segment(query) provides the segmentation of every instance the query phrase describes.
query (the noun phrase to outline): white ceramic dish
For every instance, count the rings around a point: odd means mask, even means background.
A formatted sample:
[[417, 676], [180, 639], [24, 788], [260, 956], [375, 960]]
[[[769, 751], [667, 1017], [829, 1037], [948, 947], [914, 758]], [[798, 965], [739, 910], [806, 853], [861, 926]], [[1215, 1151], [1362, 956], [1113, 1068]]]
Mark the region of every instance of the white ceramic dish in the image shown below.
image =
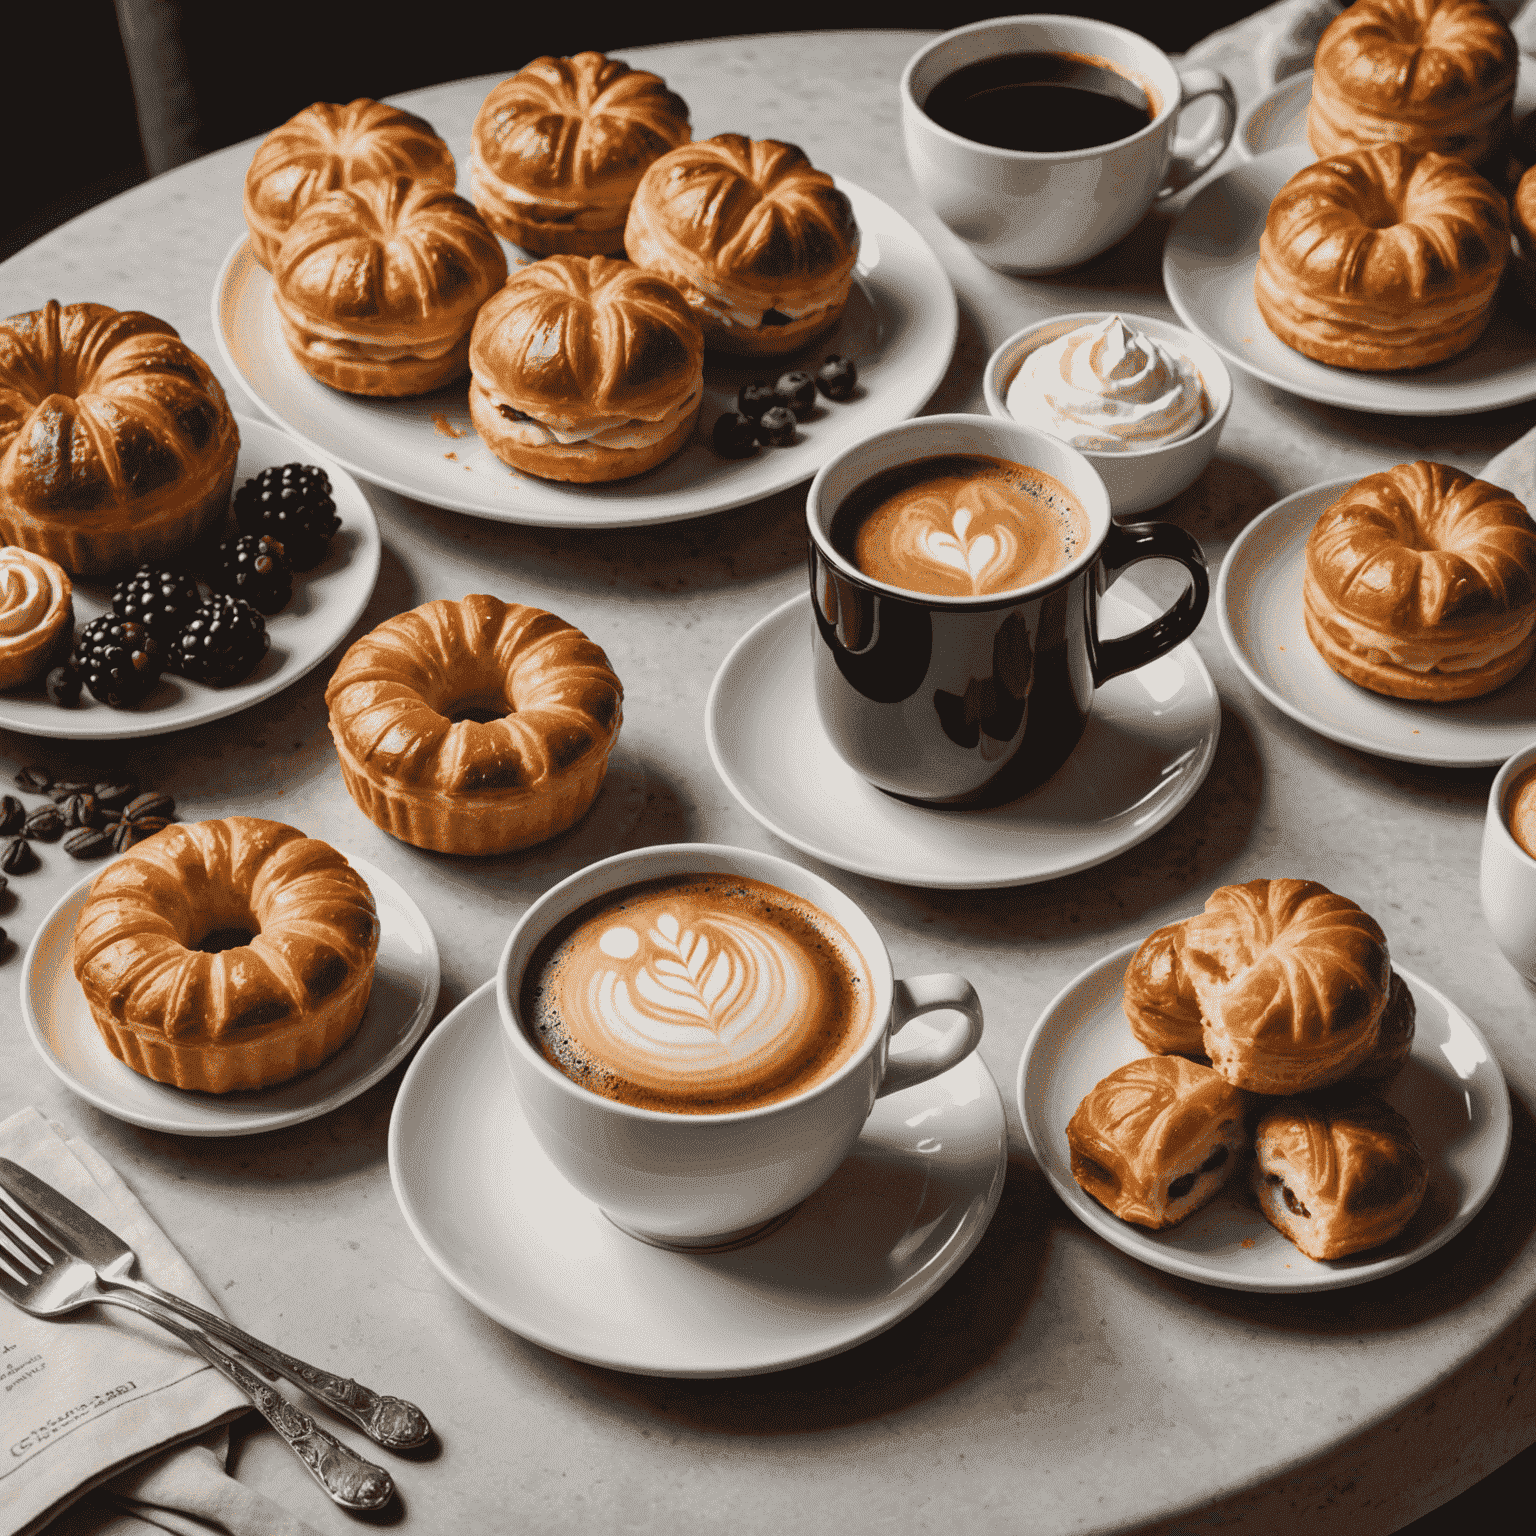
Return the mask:
[[[429, 395], [403, 400], [374, 400], [336, 392], [310, 378], [294, 360], [280, 334], [270, 275], [256, 262], [246, 239], [236, 244], [220, 271], [213, 293], [214, 330], [222, 355], [259, 408], [289, 431], [374, 482], [427, 503], [494, 520], [562, 527], [598, 528], [654, 524], [696, 517], [756, 500], [809, 479], [823, 462], [851, 443], [919, 412], [946, 373], [957, 332], [957, 303], [943, 267], [911, 224], [881, 200], [840, 178], [853, 204], [863, 237], [854, 292], [840, 324], [791, 359], [708, 360], [705, 372], [705, 400], [695, 435], [678, 455], [644, 475], [608, 485], [567, 485], [518, 473], [494, 458], [470, 424], [465, 380]], [[763, 449], [743, 461], [722, 459], [709, 446], [714, 421], [733, 404], [740, 385], [836, 352], [855, 359], [861, 386], [851, 402], [822, 402], [789, 448]]]
[[[380, 538], [374, 514], [360, 487], [337, 460], [259, 420], [240, 417], [241, 444], [234, 487], [269, 467], [295, 461], [318, 464], [329, 476], [341, 525], [324, 560], [311, 571], [294, 573], [294, 596], [282, 611], [266, 619], [271, 649], [249, 678], [230, 687], [217, 690], [168, 673], [144, 702], [130, 709], [112, 709], [82, 690], [80, 706], [67, 710], [51, 704], [40, 684], [0, 694], [0, 727], [35, 736], [72, 740], [98, 740], [142, 738], [185, 729], [238, 713], [289, 687], [322, 661], [344, 639], [370, 600], [379, 570]], [[110, 609], [113, 579], [74, 579], [75, 629]]]
[[75, 1093], [109, 1115], [149, 1129], [193, 1137], [224, 1137], [257, 1134], [297, 1124], [330, 1112], [368, 1089], [402, 1061], [428, 1027], [437, 998], [440, 978], [438, 947], [430, 926], [414, 901], [395, 880], [364, 859], [348, 857], [373, 892], [382, 928], [372, 994], [356, 1034], [338, 1053], [309, 1074], [264, 1090], [220, 1095], [183, 1090], [142, 1077], [113, 1056], [102, 1039], [72, 969], [70, 955], [74, 926], [98, 870], [90, 873], [68, 892], [41, 923], [24, 958], [20, 979], [21, 1010], [32, 1042], [49, 1068]]
[[1214, 455], [1231, 406], [1233, 385], [1225, 363], [1211, 345], [1182, 327], [1155, 318], [1126, 311], [1090, 311], [1061, 316], [1014, 333], [994, 351], [983, 374], [984, 397], [991, 415], [1006, 420], [1012, 419], [1006, 403], [1008, 391], [1028, 353], [1083, 326], [1098, 323], [1119, 312], [1128, 324], [1176, 347], [1194, 362], [1201, 376], [1210, 406], [1208, 417], [1195, 431], [1172, 443], [1114, 453], [1078, 449], [1103, 479], [1116, 518], [1128, 518], [1164, 504], [1192, 484], [1204, 471]]
[[1443, 993], [1399, 967], [1418, 1007], [1413, 1055], [1384, 1095], [1408, 1120], [1431, 1168], [1429, 1189], [1421, 1209], [1397, 1239], [1368, 1252], [1328, 1263], [1309, 1259], [1269, 1224], [1237, 1178], [1208, 1205], [1173, 1228], [1156, 1234], [1117, 1219], [1081, 1190], [1072, 1176], [1065, 1127], [1082, 1099], [1109, 1071], [1147, 1054], [1131, 1032], [1122, 1008], [1123, 971], [1138, 945], [1125, 945], [1078, 976], [1049, 1004], [1026, 1044], [1017, 1079], [1018, 1104], [1032, 1150], [1063, 1201], [1085, 1225], [1134, 1258], [1170, 1273], [1227, 1289], [1289, 1293], [1329, 1290], [1362, 1284], [1405, 1268], [1433, 1252], [1460, 1232], [1488, 1199], [1502, 1172], [1511, 1139], [1511, 1115], [1504, 1077], [1481, 1031]]
[[1401, 761], [1448, 767], [1494, 767], [1536, 736], [1536, 666], [1529, 667], [1508, 685], [1482, 698], [1439, 705], [1385, 697], [1350, 682], [1327, 666], [1306, 634], [1302, 600], [1306, 543], [1317, 517], [1360, 477], [1324, 482], [1284, 498], [1254, 520], [1233, 544], [1216, 580], [1212, 604], [1228, 648], [1249, 682], [1280, 711], [1329, 739], [1354, 748]]
[[527, 1129], [504, 1055], [494, 984], [488, 981], [440, 1023], [412, 1064], [397, 1096], [389, 1134], [390, 1177], [404, 1217], [427, 1256], [458, 1292], [492, 1319], [545, 1348], [595, 1365], [659, 1376], [718, 1377], [758, 1374], [824, 1358], [868, 1339], [906, 1316], [950, 1277], [978, 1243], [996, 1207], [1006, 1170], [1006, 1126], [997, 1087], [976, 1053], [940, 1077], [878, 1101], [852, 1156], [781, 1226], [752, 1245], [727, 1253], [684, 1256], [629, 1238], [562, 1180]]
[[1319, 363], [1286, 346], [1267, 328], [1252, 291], [1260, 240], [1271, 201], [1293, 174], [1315, 159], [1308, 147], [1279, 148], [1224, 173], [1198, 192], [1174, 224], [1164, 249], [1163, 276], [1169, 297], [1182, 322], [1233, 364], [1274, 386], [1307, 399], [1377, 414], [1436, 416], [1468, 414], [1536, 399], [1536, 334], [1502, 301], [1482, 337], [1466, 352], [1443, 363], [1398, 374], [1356, 372]]
[[[733, 648], [717, 672], [706, 705], [706, 737], [715, 769], [740, 804], [773, 834], [816, 859], [871, 878], [931, 888], [972, 889], [1034, 883], [1101, 864], [1150, 836], [1177, 814], [1197, 790], [1213, 760], [1220, 726], [1220, 699], [1191, 643], [1098, 689], [1085, 733], [1070, 759], [1047, 784], [1009, 805], [985, 810], [954, 811], [916, 805], [886, 795], [861, 777], [836, 753], [820, 725], [813, 688], [809, 596], [792, 599], [761, 619]], [[1123, 634], [1156, 616], [1158, 608], [1122, 578], [1100, 601], [1104, 634]]]

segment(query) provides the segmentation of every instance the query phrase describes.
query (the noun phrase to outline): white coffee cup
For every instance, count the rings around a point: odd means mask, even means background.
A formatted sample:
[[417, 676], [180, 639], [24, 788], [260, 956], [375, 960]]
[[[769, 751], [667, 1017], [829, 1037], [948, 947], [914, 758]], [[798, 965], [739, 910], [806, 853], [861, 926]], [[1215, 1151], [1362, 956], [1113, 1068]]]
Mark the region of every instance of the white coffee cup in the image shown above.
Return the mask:
[[[1155, 200], [1188, 186], [1215, 162], [1231, 139], [1237, 116], [1235, 96], [1226, 78], [1209, 68], [1179, 69], [1146, 38], [1111, 24], [1080, 17], [1043, 15], [991, 18], [947, 33], [922, 48], [907, 64], [900, 85], [906, 154], [921, 195], [937, 216], [987, 264], [1007, 274], [1053, 273], [1080, 265], [1110, 248], [1137, 224]], [[1079, 150], [1043, 153], [998, 148], [961, 137], [928, 117], [922, 106], [936, 85], [966, 65], [1014, 53], [1072, 54], [1107, 64], [1142, 87], [1153, 115], [1149, 125], [1126, 138]], [[1175, 155], [1171, 143], [1183, 108], [1206, 96], [1218, 101], [1217, 117], [1186, 154]]]
[[[561, 1175], [623, 1230], [657, 1246], [694, 1250], [736, 1246], [768, 1229], [820, 1186], [850, 1153], [877, 1098], [927, 1080], [951, 1068], [977, 1048], [983, 1028], [981, 1004], [970, 984], [957, 974], [935, 974], [897, 981], [884, 945], [870, 920], [853, 901], [821, 877], [773, 855], [721, 845], [676, 843], [623, 853], [587, 867], [549, 890], [524, 913], [505, 946], [496, 977], [505, 1052], [530, 1129]], [[524, 972], [541, 940], [563, 919], [587, 903], [638, 882], [699, 873], [724, 873], [759, 880], [806, 900], [841, 925], [863, 959], [872, 985], [872, 1007], [864, 1038], [841, 1068], [794, 1097], [745, 1110], [721, 1114], [668, 1113], [617, 1102], [575, 1083], [547, 1060], [524, 1028], [519, 1005]], [[910, 1020], [943, 1009], [963, 1015], [945, 1034], [892, 1057], [889, 1041]]]
[[1497, 944], [1512, 966], [1529, 982], [1536, 986], [1536, 860], [1517, 843], [1509, 827], [1510, 803], [1515, 785], [1525, 772], [1536, 766], [1536, 742], [1509, 758], [1494, 779], [1489, 795], [1482, 844], [1480, 875], [1480, 895], [1483, 911]]

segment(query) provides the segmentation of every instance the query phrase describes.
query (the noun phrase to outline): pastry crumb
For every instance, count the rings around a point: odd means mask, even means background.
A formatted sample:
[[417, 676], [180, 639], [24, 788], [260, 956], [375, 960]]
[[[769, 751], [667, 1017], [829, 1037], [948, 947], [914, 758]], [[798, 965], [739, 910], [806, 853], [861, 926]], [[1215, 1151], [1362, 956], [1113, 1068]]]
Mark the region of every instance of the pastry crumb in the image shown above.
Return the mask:
[[454, 426], [442, 412], [434, 412], [431, 417], [432, 423], [435, 431], [444, 436], [456, 439], [464, 437], [465, 433]]
[[1255, 1241], [1251, 1238], [1246, 1238], [1241, 1241], [1240, 1246], [1245, 1249], [1251, 1249], [1255, 1247]]
[[457, 457], [456, 453], [452, 451], [447, 451], [443, 456], [445, 459], [457, 461]]

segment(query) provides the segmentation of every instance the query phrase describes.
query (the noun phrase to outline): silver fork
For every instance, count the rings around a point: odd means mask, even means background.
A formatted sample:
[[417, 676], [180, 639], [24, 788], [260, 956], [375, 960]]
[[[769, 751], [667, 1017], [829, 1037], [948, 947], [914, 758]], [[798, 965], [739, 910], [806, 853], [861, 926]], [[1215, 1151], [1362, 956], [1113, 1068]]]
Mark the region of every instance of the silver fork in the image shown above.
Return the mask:
[[178, 1322], [133, 1292], [111, 1293], [102, 1289], [91, 1266], [64, 1253], [42, 1230], [10, 1208], [0, 1207], [0, 1293], [17, 1307], [41, 1318], [55, 1318], [95, 1303], [115, 1304], [147, 1317], [185, 1343], [243, 1391], [304, 1464], [314, 1479], [337, 1505], [354, 1510], [376, 1510], [389, 1501], [395, 1490], [387, 1470], [370, 1463], [332, 1436], [237, 1359], [223, 1351], [205, 1335]]

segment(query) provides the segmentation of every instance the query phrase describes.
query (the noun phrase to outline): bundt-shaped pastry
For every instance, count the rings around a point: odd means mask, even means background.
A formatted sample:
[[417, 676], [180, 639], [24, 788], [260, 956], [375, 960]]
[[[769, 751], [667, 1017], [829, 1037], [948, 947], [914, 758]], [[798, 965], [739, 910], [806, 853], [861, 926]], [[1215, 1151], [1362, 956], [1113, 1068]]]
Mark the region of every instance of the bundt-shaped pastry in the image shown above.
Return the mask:
[[[1511, 236], [1511, 254], [1506, 269], [1506, 286], [1529, 311], [1536, 312], [1536, 164], [1525, 169], [1520, 175], [1510, 202]], [[1536, 137], [1536, 113], [1526, 119]]]
[[1505, 18], [1483, 0], [1355, 0], [1325, 31], [1316, 48], [1312, 94], [1307, 121], [1308, 141], [1321, 158], [1384, 142], [1398, 143], [1411, 152], [1456, 155], [1470, 162], [1485, 159], [1509, 133], [1519, 51]]
[[1420, 461], [1363, 478], [1320, 516], [1307, 541], [1303, 601], [1307, 633], [1329, 666], [1358, 685], [1391, 696], [1439, 703], [1480, 696], [1506, 683], [1525, 667], [1536, 645], [1536, 525], [1512, 494], [1448, 466]]
[[1141, 945], [1126, 968], [1123, 986], [1123, 1008], [1132, 1032], [1143, 1046], [1157, 1054], [1175, 1054], [1204, 1059], [1205, 1052], [1199, 1001], [1181, 960], [1184, 924], [1179, 922], [1156, 929]]
[[840, 317], [850, 292], [860, 235], [849, 199], [795, 146], [771, 140], [752, 141], [739, 134], [726, 134], [671, 150], [645, 172], [631, 206], [623, 244], [631, 260], [675, 284], [701, 320], [707, 344], [729, 352], [775, 357], [797, 349]]
[[1386, 941], [1380, 926], [1354, 903], [1311, 880], [1261, 879], [1217, 889], [1207, 901], [1204, 913], [1185, 920], [1182, 962], [1200, 1001], [1205, 1051], [1217, 1072], [1240, 1087], [1263, 1094], [1298, 1093], [1337, 1082], [1366, 1060], [1375, 1048], [1392, 975]]
[[72, 584], [67, 574], [55, 561], [14, 546], [0, 547], [0, 689], [16, 688], [36, 677], [45, 670], [62, 645], [66, 650], [73, 632]]
[[316, 198], [298, 215], [280, 244], [273, 271], [283, 335], [300, 364], [317, 380], [350, 393], [388, 397], [425, 393], [466, 372], [470, 332], [481, 304], [504, 283], [508, 269], [501, 245], [469, 203], [443, 186], [399, 176], [352, 184]]
[[1408, 1121], [1376, 1096], [1340, 1094], [1309, 1100], [1287, 1099], [1267, 1110], [1258, 1121], [1252, 1186], [1266, 1218], [1313, 1260], [1334, 1260], [1377, 1246], [1400, 1233], [1419, 1208], [1427, 1188], [1428, 1170]]
[[566, 58], [538, 57], [489, 92], [474, 121], [470, 181], [475, 204], [495, 232], [534, 254], [622, 255], [625, 223], [631, 199], [647, 166], [690, 138], [689, 108], [659, 77], [592, 51]]
[[261, 265], [271, 270], [281, 239], [299, 213], [318, 196], [356, 182], [401, 175], [453, 191], [456, 172], [451, 152], [429, 123], [411, 113], [366, 97], [347, 104], [314, 103], [269, 133], [256, 152], [245, 179], [243, 204], [253, 251]]
[[218, 1093], [267, 1087], [314, 1068], [342, 1047], [358, 1027], [370, 995], [380, 929], [371, 891], [340, 853], [293, 827], [265, 820], [240, 817], [170, 826], [140, 843], [97, 878], [75, 924], [72, 965], [103, 1039], [113, 1054], [142, 1075], [180, 1087]]
[[702, 403], [703, 336], [692, 312], [672, 284], [625, 261], [601, 257], [553, 256], [518, 271], [484, 306], [476, 321], [470, 346], [470, 415], [481, 438], [506, 464], [544, 478], [586, 482], [616, 480], [647, 470], [677, 452], [689, 438]]
[[1400, 974], [1394, 970], [1389, 990], [1388, 1000], [1380, 1021], [1377, 1045], [1370, 1056], [1355, 1069], [1347, 1080], [1347, 1084], [1361, 1084], [1380, 1089], [1396, 1077], [1411, 1055], [1416, 1031], [1416, 1002], [1412, 992]]
[[1272, 202], [1261, 239], [1254, 294], [1265, 322], [1282, 342], [1318, 362], [1363, 371], [1397, 371], [1439, 362], [1471, 347], [1489, 322], [1509, 250], [1509, 224], [1505, 197], [1460, 159], [1384, 144], [1318, 161], [1291, 176]]
[[584, 814], [598, 793], [621, 722], [622, 688], [600, 647], [556, 615], [477, 594], [456, 602], [438, 600], [388, 620], [349, 648], [326, 689], [330, 725], [348, 791], [365, 814], [387, 833], [420, 847], [456, 854], [495, 854], [536, 844], [566, 829]]
[[46, 556], [76, 575], [101, 574], [178, 554], [227, 513], [239, 444], [238, 428], [216, 377], [167, 323], [147, 314], [87, 302], [64, 306], [50, 300], [45, 307], [0, 321], [0, 540]]
[[1238, 1166], [1245, 1144], [1244, 1095], [1211, 1069], [1177, 1056], [1153, 1056], [1129, 1063], [1102, 1079], [1080, 1104], [1066, 1129], [1074, 1178], [1087, 1193], [1121, 1219], [1155, 1230], [1175, 1224], [1211, 1199]]

